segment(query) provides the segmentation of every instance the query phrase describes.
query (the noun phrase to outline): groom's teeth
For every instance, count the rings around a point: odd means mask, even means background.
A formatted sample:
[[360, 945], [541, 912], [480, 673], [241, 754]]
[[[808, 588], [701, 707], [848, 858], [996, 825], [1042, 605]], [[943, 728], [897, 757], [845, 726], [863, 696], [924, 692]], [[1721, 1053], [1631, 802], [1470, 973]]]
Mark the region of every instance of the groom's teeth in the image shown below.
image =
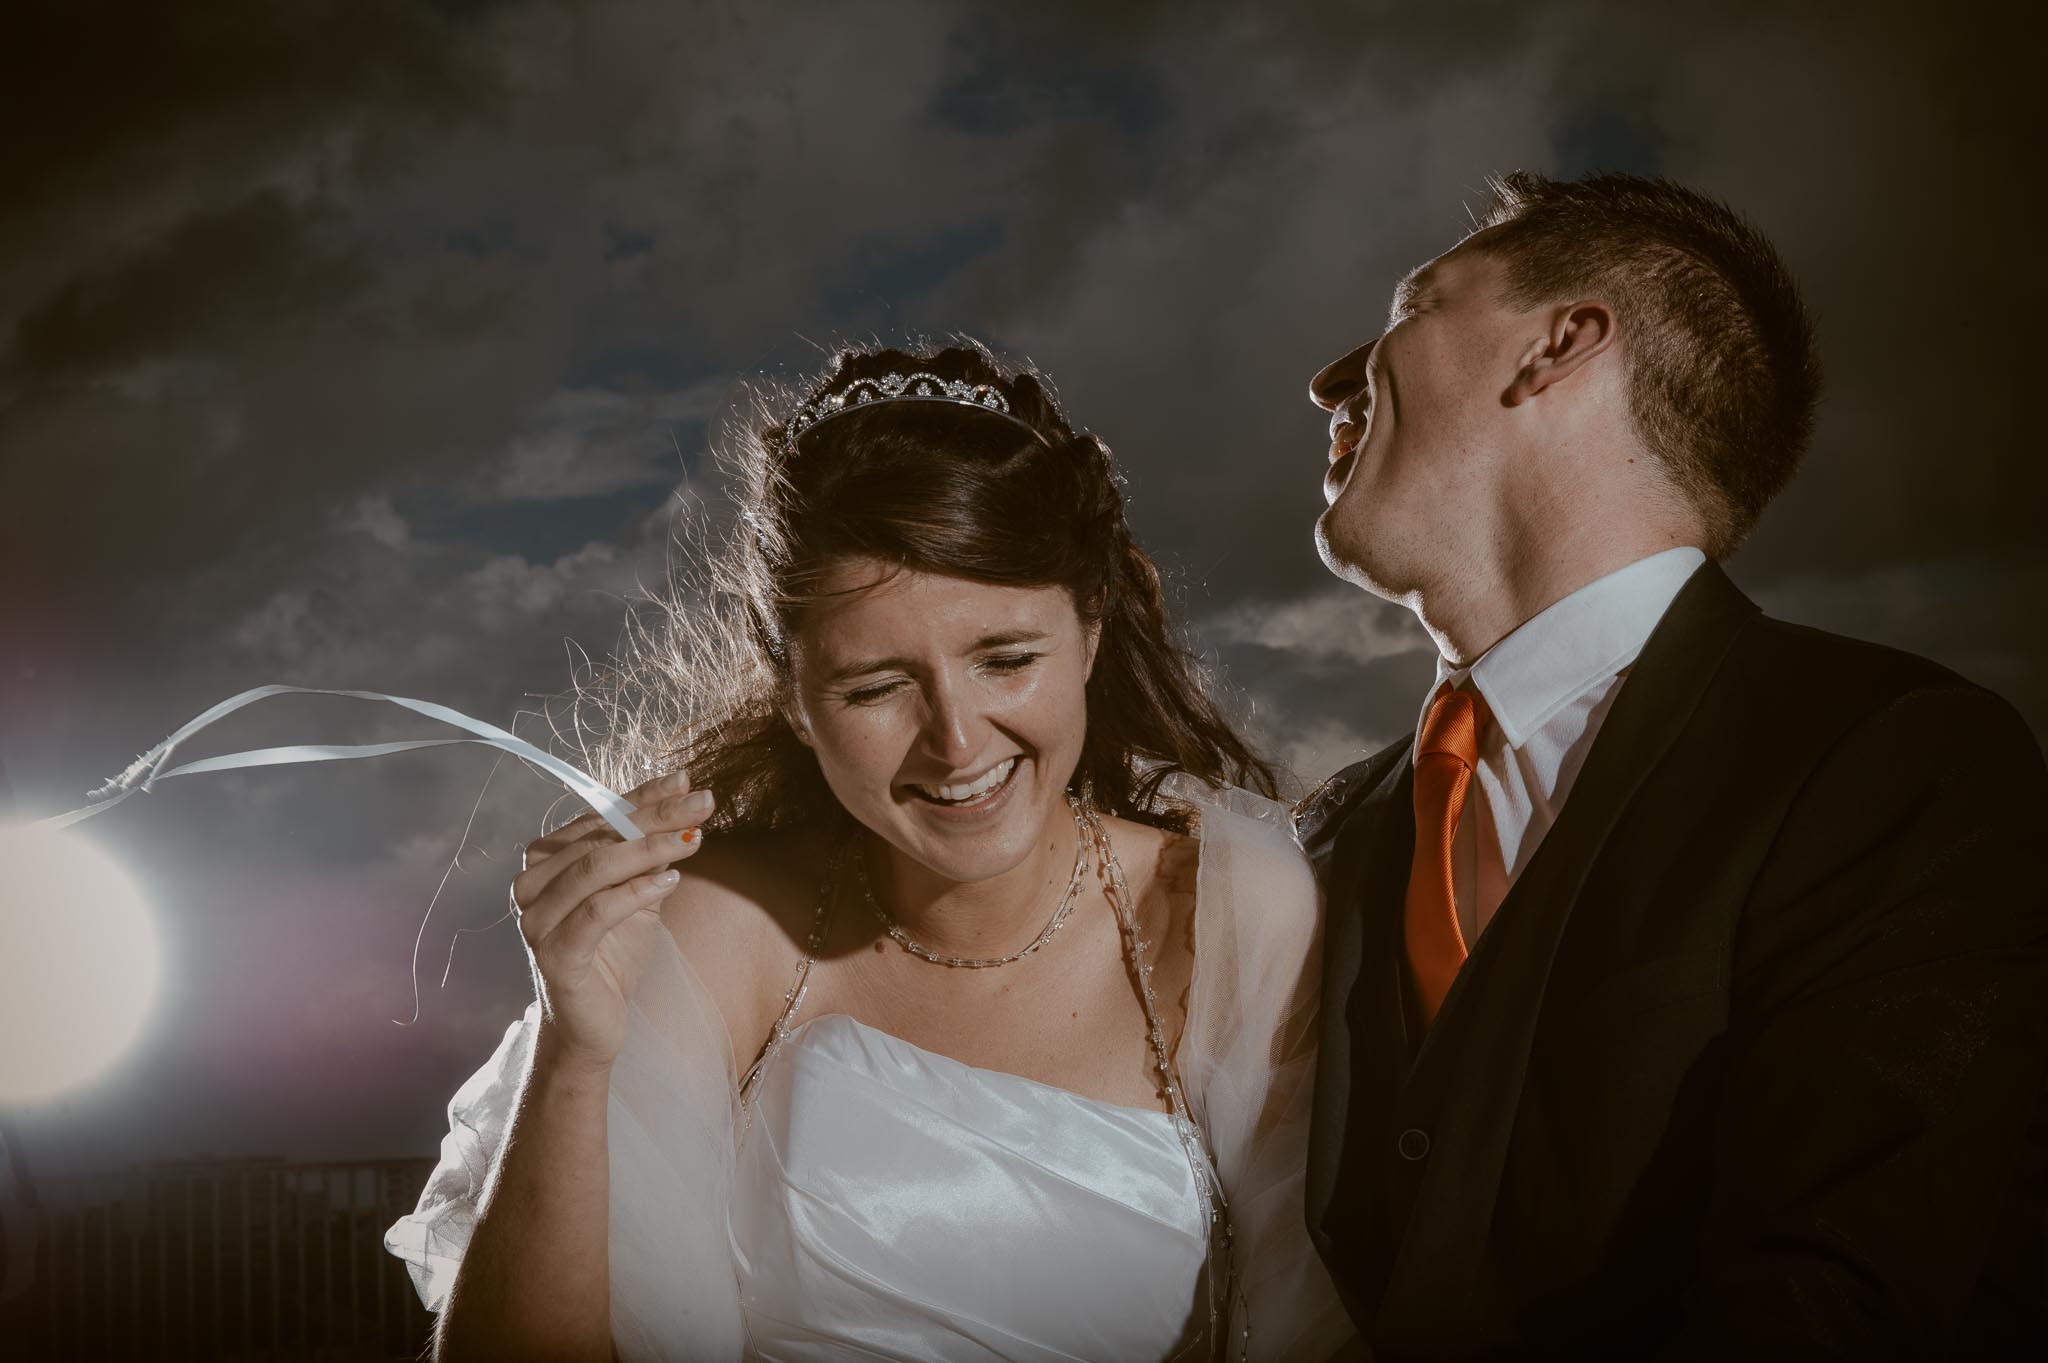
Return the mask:
[[916, 788], [933, 799], [956, 803], [968, 800], [994, 789], [1007, 779], [1017, 759], [1013, 757], [1004, 761], [977, 780], [968, 784], [931, 786], [921, 785]]

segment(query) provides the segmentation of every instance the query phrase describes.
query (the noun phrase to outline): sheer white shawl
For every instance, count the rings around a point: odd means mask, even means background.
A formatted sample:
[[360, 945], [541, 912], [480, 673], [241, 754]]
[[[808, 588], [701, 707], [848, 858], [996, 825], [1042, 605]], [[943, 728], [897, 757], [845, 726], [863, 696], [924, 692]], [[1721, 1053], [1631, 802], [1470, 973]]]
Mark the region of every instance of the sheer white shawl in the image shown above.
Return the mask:
[[[1237, 791], [1224, 796], [1184, 782], [1169, 792], [1199, 807], [1201, 820], [1194, 963], [1186, 1028], [1177, 1057], [1191, 1113], [1206, 1134], [1233, 1221], [1244, 1308], [1232, 1324], [1230, 1358], [1248, 1324], [1248, 1359], [1324, 1359], [1350, 1336], [1351, 1328], [1305, 1231], [1303, 1188], [1318, 1006], [1320, 899], [1284, 807]], [[729, 1363], [747, 1356], [727, 1219], [735, 1146], [743, 1128], [732, 1043], [706, 989], [678, 950], [665, 950], [649, 963], [634, 996], [626, 1045], [613, 1073], [609, 1103], [611, 1315], [615, 1347], [621, 1359]], [[528, 1065], [537, 1011], [530, 1007], [487, 1063], [453, 1095], [439, 1162], [414, 1211], [390, 1228], [385, 1245], [407, 1263], [427, 1308], [441, 1310], [467, 1244]]]

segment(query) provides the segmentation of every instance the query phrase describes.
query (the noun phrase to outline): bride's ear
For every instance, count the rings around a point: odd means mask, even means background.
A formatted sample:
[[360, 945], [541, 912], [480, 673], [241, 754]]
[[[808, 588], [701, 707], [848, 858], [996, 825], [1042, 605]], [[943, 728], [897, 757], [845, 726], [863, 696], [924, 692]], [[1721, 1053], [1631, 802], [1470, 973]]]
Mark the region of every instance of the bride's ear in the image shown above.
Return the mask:
[[809, 749], [815, 746], [808, 718], [800, 697], [792, 692], [783, 699], [779, 706], [780, 713], [799, 742]]
[[1102, 621], [1098, 618], [1091, 623], [1084, 623], [1084, 643], [1085, 651], [1084, 680], [1091, 680], [1094, 666], [1098, 656], [1103, 627]]

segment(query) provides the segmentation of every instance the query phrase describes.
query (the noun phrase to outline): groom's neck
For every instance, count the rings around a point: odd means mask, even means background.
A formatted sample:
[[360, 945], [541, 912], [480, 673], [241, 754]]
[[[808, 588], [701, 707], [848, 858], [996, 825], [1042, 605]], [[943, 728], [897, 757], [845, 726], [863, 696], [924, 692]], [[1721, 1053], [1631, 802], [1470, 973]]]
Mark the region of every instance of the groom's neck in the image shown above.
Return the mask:
[[1528, 620], [1585, 585], [1651, 555], [1700, 541], [1697, 530], [1674, 517], [1629, 514], [1631, 509], [1593, 504], [1573, 516], [1510, 515], [1463, 547], [1463, 553], [1447, 556], [1441, 573], [1433, 574], [1405, 598], [1445, 659], [1455, 666], [1467, 666]]

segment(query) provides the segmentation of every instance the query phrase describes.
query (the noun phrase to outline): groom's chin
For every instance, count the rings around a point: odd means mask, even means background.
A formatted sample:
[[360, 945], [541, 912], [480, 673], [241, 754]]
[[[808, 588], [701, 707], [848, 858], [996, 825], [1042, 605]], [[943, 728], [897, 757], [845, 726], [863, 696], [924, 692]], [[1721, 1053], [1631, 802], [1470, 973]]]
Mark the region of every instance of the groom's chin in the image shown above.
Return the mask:
[[1363, 567], [1333, 505], [1320, 515], [1315, 525], [1315, 539], [1318, 553], [1327, 569], [1338, 577], [1370, 590]]
[[1336, 577], [1368, 593], [1390, 600], [1397, 600], [1397, 593], [1387, 585], [1382, 574], [1376, 574], [1363, 544], [1359, 542], [1355, 528], [1345, 526], [1334, 505], [1319, 517], [1314, 531], [1318, 553], [1327, 569]]

